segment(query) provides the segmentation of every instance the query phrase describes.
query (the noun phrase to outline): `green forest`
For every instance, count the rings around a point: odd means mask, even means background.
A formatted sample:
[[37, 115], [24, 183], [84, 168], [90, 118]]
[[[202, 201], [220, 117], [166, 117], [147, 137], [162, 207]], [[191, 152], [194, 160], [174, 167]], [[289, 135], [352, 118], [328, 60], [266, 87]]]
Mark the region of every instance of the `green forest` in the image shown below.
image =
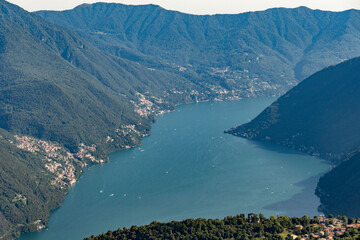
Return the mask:
[[[19, 149], [20, 142], [15, 141], [16, 136], [32, 138], [54, 144], [50, 148], [60, 147], [76, 159], [61, 162], [73, 175], [67, 177], [75, 182], [83, 166], [107, 160], [107, 153], [140, 145], [143, 137], [151, 134], [151, 126], [157, 115], [174, 109], [176, 105], [211, 100], [231, 100], [252, 97], [279, 95], [313, 73], [325, 67], [356, 56], [360, 50], [360, 11], [333, 12], [315, 11], [306, 8], [288, 9], [274, 9], [266, 11], [233, 15], [196, 16], [166, 10], [152, 5], [135, 7], [118, 4], [97, 4], [80, 6], [70, 11], [30, 13], [13, 4], [0, 0], [0, 239], [18, 237], [20, 233], [36, 231], [47, 226], [50, 211], [60, 206], [69, 188], [61, 188], [52, 181], [61, 173], [53, 168], [59, 159], [47, 159], [45, 152], [31, 152], [32, 147]], [[162, 229], [151, 232], [162, 239], [165, 234], [199, 234], [199, 239], [205, 225], [210, 238], [277, 238], [288, 234], [278, 219], [263, 219], [259, 222], [247, 222], [244, 216], [229, 218], [245, 223], [234, 226], [225, 224], [228, 220], [188, 220], [190, 225], [175, 222], [167, 224], [154, 223], [146, 227], [119, 230], [118, 234], [145, 234], [150, 227]], [[330, 95], [335, 102], [342, 97], [352, 102], [358, 99], [357, 88], [350, 84], [352, 93]], [[348, 109], [333, 105], [346, 110], [343, 126], [348, 126], [350, 120], [358, 123], [357, 113], [352, 106]], [[354, 134], [344, 139], [347, 143], [358, 143], [358, 135]], [[184, 231], [179, 233], [172, 230], [178, 224], [184, 224]], [[358, 68], [356, 59], [349, 63], [351, 72]], [[323, 192], [331, 191], [322, 185]], [[349, 129], [350, 133], [357, 133], [356, 129]], [[357, 80], [358, 74], [348, 80]], [[213, 225], [222, 231], [212, 230]], [[178, 239], [184, 235], [174, 235]], [[333, 145], [325, 144], [334, 150]], [[339, 196], [345, 196], [334, 191]]]
[[317, 239], [321, 237], [331, 237], [334, 239], [360, 239], [359, 233], [360, 229], [357, 219], [350, 219], [341, 216], [335, 217], [329, 215], [328, 217], [322, 216], [311, 218], [307, 216], [300, 217], [287, 217], [285, 216], [265, 218], [262, 214], [248, 214], [248, 218], [243, 214], [232, 217], [226, 217], [222, 220], [216, 219], [188, 219], [181, 221], [173, 221], [168, 223], [152, 222], [151, 224], [144, 226], [119, 229], [115, 231], [109, 231], [98, 236], [92, 236], [84, 240], [102, 240], [155, 239], [172, 239], [201, 240], [212, 239], [216, 240], [225, 239], [285, 239], [285, 240], [298, 238], [311, 239]]

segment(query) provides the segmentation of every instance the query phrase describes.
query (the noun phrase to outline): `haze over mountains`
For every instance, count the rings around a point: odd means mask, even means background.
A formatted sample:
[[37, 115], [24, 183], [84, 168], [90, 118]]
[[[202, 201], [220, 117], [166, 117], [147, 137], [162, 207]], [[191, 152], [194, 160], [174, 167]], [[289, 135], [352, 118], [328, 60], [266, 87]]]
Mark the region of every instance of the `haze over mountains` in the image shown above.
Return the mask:
[[[288, 9], [272, 9], [267, 11], [234, 15], [196, 16], [165, 10], [155, 5], [139, 6], [127, 6], [119, 4], [103, 4], [83, 5], [69, 11], [29, 13], [16, 6], [0, 0], [0, 133], [1, 137], [0, 176], [0, 236], [14, 237], [20, 232], [34, 231], [46, 225], [49, 211], [59, 206], [69, 187], [80, 173], [84, 164], [100, 162], [108, 153], [140, 144], [142, 137], [150, 133], [151, 125], [155, 115], [172, 109], [178, 104], [209, 100], [221, 100], [274, 95], [280, 94], [317, 70], [356, 56], [360, 51], [360, 24], [359, 11], [353, 10], [339, 13], [315, 11], [306, 8]], [[343, 149], [338, 149], [339, 154], [353, 147], [357, 142], [356, 137]]]

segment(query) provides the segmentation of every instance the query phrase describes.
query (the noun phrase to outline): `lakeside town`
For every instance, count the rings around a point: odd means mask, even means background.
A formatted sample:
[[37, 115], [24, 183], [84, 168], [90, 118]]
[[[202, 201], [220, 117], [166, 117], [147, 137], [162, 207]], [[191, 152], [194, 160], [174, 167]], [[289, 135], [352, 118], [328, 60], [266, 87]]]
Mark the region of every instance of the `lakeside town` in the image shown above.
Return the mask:
[[[211, 68], [208, 73], [210, 76], [224, 79], [225, 82], [230, 85], [238, 85], [230, 90], [219, 85], [215, 85], [210, 82], [203, 83], [202, 89], [181, 90], [174, 88], [163, 92], [162, 96], [158, 97], [152, 95], [148, 92], [140, 93], [141, 92], [136, 92], [137, 99], [129, 101], [133, 104], [136, 113], [143, 117], [155, 116], [161, 114], [171, 111], [173, 107], [170, 100], [175, 98], [183, 99], [182, 103], [214, 101], [223, 101], [240, 100], [244, 98], [263, 96], [275, 96], [279, 85], [271, 85], [266, 81], [262, 81], [259, 76], [252, 76], [247, 69], [239, 70], [231, 70], [229, 66], [222, 68]], [[181, 72], [187, 71], [187, 67], [177, 66]], [[288, 86], [296, 84], [294, 82], [290, 82]], [[281, 74], [280, 76], [282, 79], [285, 75]], [[150, 68], [153, 72], [157, 69]]]
[[51, 180], [51, 184], [58, 187], [62, 189], [67, 189], [76, 182], [76, 171], [82, 171], [81, 169], [87, 165], [86, 162], [99, 163], [103, 163], [104, 160], [96, 158], [93, 154], [96, 150], [96, 145], [88, 146], [84, 144], [80, 144], [79, 148], [77, 153], [72, 153], [67, 150], [63, 147], [61, 147], [53, 143], [46, 141], [27, 136], [21, 136], [15, 135], [15, 143], [18, 148], [34, 153], [40, 154], [43, 158], [44, 164], [44, 168], [54, 175], [53, 179]]
[[[279, 232], [280, 238], [287, 240], [296, 240], [294, 239], [303, 240], [309, 239], [326, 240], [349, 239], [360, 239], [360, 219], [352, 218], [348, 218], [345, 216], [339, 216], [335, 217], [331, 214], [327, 217], [322, 214], [321, 215], [310, 218], [306, 216], [299, 218], [295, 217], [279, 216], [276, 219], [274, 216], [270, 217], [270, 220], [280, 223], [279, 224], [282, 228]], [[249, 223], [256, 223], [261, 224], [264, 220], [267, 221], [262, 214], [258, 215], [254, 213], [249, 213], [247, 219]]]
[[[342, 216], [334, 217], [330, 214], [327, 218], [325, 215], [314, 216], [309, 225], [305, 226], [301, 225], [295, 225], [295, 228], [290, 235], [290, 233], [287, 234], [287, 238], [294, 239], [300, 239], [298, 240], [307, 239], [331, 240], [340, 239], [346, 237], [354, 236], [358, 234], [358, 230], [360, 227], [360, 219], [349, 219], [346, 217], [340, 217]], [[356, 239], [360, 239], [359, 235]]]

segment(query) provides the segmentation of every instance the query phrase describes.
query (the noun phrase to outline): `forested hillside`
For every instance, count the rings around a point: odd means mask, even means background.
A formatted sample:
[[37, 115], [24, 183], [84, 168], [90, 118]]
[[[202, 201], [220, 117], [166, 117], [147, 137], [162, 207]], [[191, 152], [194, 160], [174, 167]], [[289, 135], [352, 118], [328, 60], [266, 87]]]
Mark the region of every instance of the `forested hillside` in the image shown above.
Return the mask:
[[[96, 48], [74, 33], [4, 1], [0, 2], [0, 130], [9, 135], [8, 139], [1, 144], [0, 169], [2, 180], [0, 187], [2, 190], [0, 207], [1, 225], [0, 235], [36, 230], [38, 226], [46, 225], [50, 210], [59, 206], [69, 187], [75, 180], [85, 163], [96, 163], [105, 160], [108, 153], [140, 144], [142, 138], [149, 133], [155, 114], [172, 109], [174, 104], [195, 100], [190, 97], [191, 90], [198, 89], [192, 82], [170, 73], [160, 71], [154, 72], [140, 65], [118, 57], [112, 56]], [[169, 89], [177, 89], [189, 94], [173, 94]]]
[[[150, 124], [148, 120], [154, 113], [156, 109], [170, 110], [172, 104], [185, 102], [189, 94], [172, 94], [169, 90], [188, 91], [199, 89], [191, 81], [165, 72], [158, 71], [154, 72], [136, 63], [107, 54], [89, 44], [83, 39], [70, 31], [48, 22], [13, 5], [1, 1], [1, 58], [1, 100], [0, 127], [13, 132], [25, 134], [60, 142], [73, 149], [81, 142], [102, 145], [108, 135], [116, 140], [115, 131], [123, 125], [135, 124], [143, 134], [149, 132]], [[135, 112], [136, 108], [147, 108], [141, 105], [144, 98], [149, 98], [153, 105], [151, 110], [141, 116]]]
[[219, 79], [222, 87], [228, 90], [240, 90], [251, 96], [265, 94], [283, 93], [303, 79], [327, 66], [338, 63], [346, 59], [357, 57], [360, 50], [360, 24], [359, 11], [333, 12], [315, 11], [303, 7], [295, 9], [271, 9], [266, 11], [229, 15], [215, 15], [197, 16], [166, 10], [154, 5], [134, 6], [115, 4], [96, 3], [82, 5], [74, 9], [60, 12], [48, 11], [36, 12], [41, 16], [56, 23], [74, 30], [99, 48], [109, 53], [145, 64], [154, 69], [165, 69], [188, 77], [207, 85], [218, 85]]
[[322, 204], [320, 210], [324, 212], [352, 216], [360, 216], [359, 202], [360, 194], [358, 187], [359, 183], [360, 163], [359, 158], [360, 138], [359, 134], [360, 130], [360, 58], [355, 58], [335, 66], [330, 67], [315, 74], [305, 80], [281, 97], [250, 122], [226, 131], [229, 133], [247, 138], [270, 142], [287, 146], [294, 149], [333, 160], [335, 165], [339, 165], [320, 179], [316, 192], [319, 196]]
[[11, 238], [18, 235], [18, 232], [25, 232], [34, 231], [43, 227], [46, 222], [51, 210], [59, 207], [66, 193], [65, 189], [61, 189], [51, 184], [51, 180], [56, 174], [47, 171], [43, 162], [43, 156], [40, 154], [35, 154], [18, 148], [13, 143], [15, 140], [12, 134], [0, 129], [0, 222], [0, 235], [6, 239]]
[[342, 164], [323, 176], [319, 181], [316, 191], [316, 194], [320, 197], [322, 205], [320, 206], [320, 210], [326, 213], [345, 214], [350, 217], [355, 217], [360, 215], [360, 208], [359, 204], [360, 200], [360, 192], [358, 186], [360, 186], [360, 155], [358, 152], [353, 155], [345, 160]]
[[287, 146], [294, 149], [334, 160], [340, 160], [357, 150], [360, 146], [360, 136], [357, 134], [360, 130], [360, 101], [358, 97], [360, 93], [360, 58], [355, 58], [335, 66], [330, 67], [315, 74], [305, 80], [282, 96], [266, 109], [252, 121], [243, 125], [229, 130], [228, 132], [235, 135], [253, 139], [262, 140]]
[[0, 223], [0, 237], [10, 238], [22, 232], [32, 231], [46, 226], [50, 210], [59, 206], [68, 189], [76, 180], [85, 165], [103, 162], [109, 152], [140, 145], [142, 138], [151, 133], [151, 125], [156, 115], [173, 109], [178, 104], [209, 100], [227, 100], [280, 94], [316, 70], [354, 56], [360, 51], [359, 12], [354, 10], [340, 13], [315, 11], [304, 8], [292, 9], [273, 9], [269, 11], [234, 15], [196, 16], [165, 10], [153, 5], [135, 7], [118, 4], [103, 4], [83, 5], [69, 11], [30, 13], [4, 0], [0, 0], [0, 129], [1, 134], [0, 176], [1, 180]]

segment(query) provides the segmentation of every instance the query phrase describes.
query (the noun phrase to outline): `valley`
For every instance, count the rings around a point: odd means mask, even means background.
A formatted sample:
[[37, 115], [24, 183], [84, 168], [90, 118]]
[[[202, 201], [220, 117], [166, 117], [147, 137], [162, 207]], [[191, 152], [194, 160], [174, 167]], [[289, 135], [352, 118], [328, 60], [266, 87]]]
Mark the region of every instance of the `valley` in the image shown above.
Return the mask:
[[360, 139], [358, 134], [359, 130], [359, 111], [360, 107], [359, 94], [360, 58], [355, 58], [327, 68], [311, 76], [289, 91], [281, 97], [250, 122], [228, 130], [225, 132], [238, 136], [285, 146], [295, 150], [330, 160], [333, 167], [331, 171], [321, 178], [316, 193], [321, 199], [322, 204], [320, 209], [328, 214], [345, 214], [351, 217], [359, 216], [360, 212], [358, 205], [359, 193], [355, 190], [358, 182], [359, 170], [358, 166]]
[[191, 104], [178, 106], [175, 111], [159, 116], [152, 128], [152, 134], [144, 138], [141, 146], [109, 155], [110, 161], [104, 164], [87, 167], [77, 182], [70, 190], [61, 207], [50, 216], [48, 228], [40, 232], [22, 235], [21, 240], [72, 239], [79, 239], [122, 227], [148, 224], [154, 221], [165, 222], [190, 218], [221, 218], [242, 213], [262, 213], [267, 217], [281, 215], [302, 217], [303, 215], [314, 216], [319, 214], [317, 209], [320, 203], [314, 193], [319, 176], [329, 169], [329, 165], [320, 159], [268, 144], [259, 144], [223, 133], [223, 129], [233, 126], [237, 121], [246, 122], [274, 100], [274, 98], [259, 98], [227, 102], [211, 102]]
[[[197, 16], [164, 9], [155, 5], [137, 6], [101, 3], [81, 5], [68, 11], [42, 11], [30, 13], [13, 4], [0, 0], [0, 157], [0, 239], [13, 239], [22, 234], [46, 228], [51, 211], [58, 209], [68, 192], [75, 187], [84, 169], [107, 162], [111, 153], [141, 146], [153, 132], [152, 125], [161, 118], [175, 113], [184, 104], [207, 102], [214, 104], [224, 101], [245, 102], [249, 99], [262, 102], [263, 97], [275, 98], [294, 88], [259, 116], [266, 118], [270, 112], [270, 120], [255, 119], [243, 128], [233, 128], [230, 132], [236, 135], [282, 145], [331, 160], [332, 165], [339, 165], [344, 159], [356, 166], [358, 137], [354, 134], [358, 129], [345, 126], [357, 126], [357, 85], [352, 84], [357, 80], [358, 59], [347, 60], [358, 56], [360, 51], [360, 10], [337, 12], [314, 10], [303, 7], [293, 9], [279, 8], [241, 14]], [[306, 135], [305, 131], [292, 132], [290, 128], [276, 128], [283, 113], [277, 112], [278, 103], [289, 97], [292, 101], [287, 106], [296, 109], [296, 91], [303, 88], [305, 100], [327, 104], [319, 105], [306, 102], [302, 106], [310, 112], [300, 116], [308, 120], [302, 122], [293, 111], [288, 119], [302, 128], [308, 127], [314, 135]], [[332, 207], [345, 199], [330, 201], [329, 194], [345, 196], [355, 203], [358, 195], [341, 194], [341, 183], [330, 189], [332, 171], [320, 179], [317, 194], [322, 198], [322, 211], [350, 214], [344, 207]], [[352, 91], [335, 91], [324, 97], [319, 88], [337, 89], [339, 76], [347, 76], [340, 89], [346, 88]], [[220, 132], [251, 120], [254, 114], [224, 127]], [[256, 127], [264, 128], [264, 121], [266, 126], [274, 124], [276, 130], [262, 135]], [[336, 176], [346, 176], [347, 168], [335, 168]], [[310, 117], [320, 109], [328, 111], [316, 119]], [[330, 78], [331, 88], [316, 80]], [[304, 170], [304, 174], [312, 179], [320, 177]], [[322, 69], [337, 63], [343, 64], [318, 73]], [[330, 128], [324, 128], [322, 122], [331, 119]], [[358, 181], [356, 172], [348, 184]], [[315, 173], [325, 173], [320, 164]], [[250, 110], [260, 112], [266, 105]], [[347, 99], [338, 106], [336, 99]], [[285, 138], [277, 139], [279, 133], [286, 134]], [[328, 135], [316, 134], [326, 130]], [[337, 121], [345, 128], [337, 128]], [[199, 129], [193, 129], [194, 138]], [[238, 214], [229, 210], [228, 215]], [[346, 117], [328, 118], [337, 115]], [[311, 127], [307, 124], [318, 122]]]

